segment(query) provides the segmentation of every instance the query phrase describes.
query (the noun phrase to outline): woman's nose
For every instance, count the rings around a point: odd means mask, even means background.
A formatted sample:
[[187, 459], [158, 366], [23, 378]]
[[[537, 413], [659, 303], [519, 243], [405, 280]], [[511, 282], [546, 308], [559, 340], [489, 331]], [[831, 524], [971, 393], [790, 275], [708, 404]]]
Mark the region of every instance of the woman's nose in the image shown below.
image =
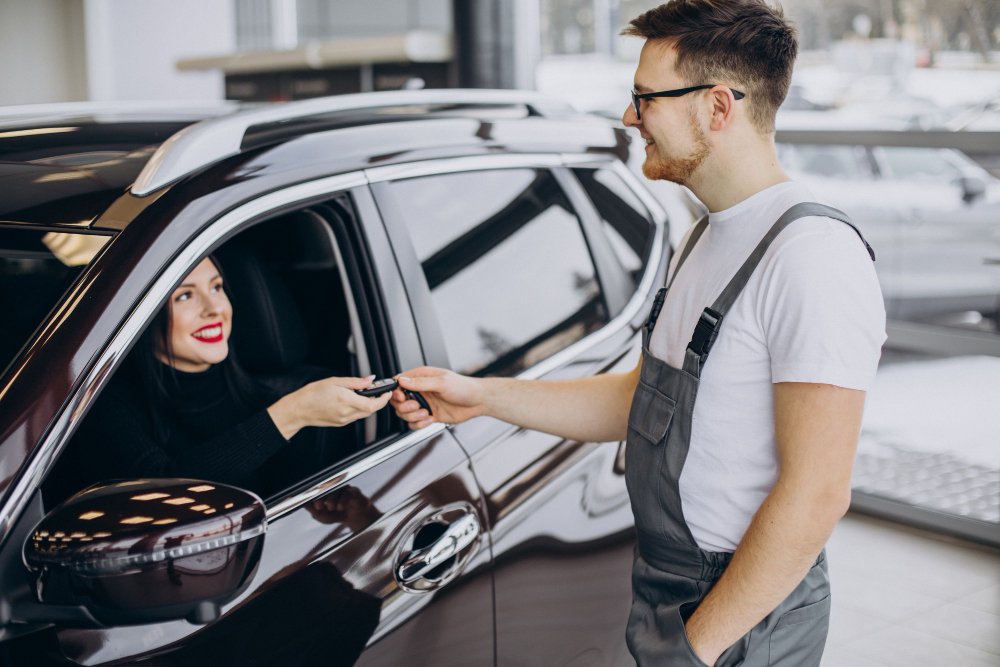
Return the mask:
[[224, 297], [220, 294], [213, 294], [209, 293], [204, 296], [202, 300], [203, 314], [207, 316], [211, 316], [219, 314], [222, 309], [222, 301]]

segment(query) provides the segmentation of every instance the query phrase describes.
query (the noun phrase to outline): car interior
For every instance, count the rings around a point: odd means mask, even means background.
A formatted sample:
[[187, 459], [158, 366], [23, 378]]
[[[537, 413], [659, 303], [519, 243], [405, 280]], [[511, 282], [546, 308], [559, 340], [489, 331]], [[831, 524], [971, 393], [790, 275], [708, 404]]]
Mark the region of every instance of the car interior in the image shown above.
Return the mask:
[[[229, 343], [241, 366], [253, 377], [266, 378], [290, 374], [315, 378], [333, 376], [362, 376], [372, 373], [386, 373], [393, 364], [385, 355], [383, 345], [377, 344], [372, 315], [374, 307], [358, 276], [358, 256], [349, 250], [353, 217], [346, 203], [333, 202], [280, 215], [243, 231], [212, 252], [222, 269], [227, 292], [233, 307], [233, 334]], [[43, 486], [46, 507], [51, 507], [80, 490], [105, 479], [82, 479], [75, 471], [96, 466], [79, 466], [80, 457], [93, 457], [95, 444], [74, 436]], [[339, 444], [332, 450], [350, 452], [348, 459], [377, 440], [401, 429], [397, 419], [384, 410], [366, 419], [338, 429], [334, 438]], [[340, 453], [335, 460], [326, 455], [315, 470], [302, 471], [302, 466], [276, 460], [266, 466], [267, 488], [275, 490], [276, 496], [307, 483], [313, 476], [345, 460]]]

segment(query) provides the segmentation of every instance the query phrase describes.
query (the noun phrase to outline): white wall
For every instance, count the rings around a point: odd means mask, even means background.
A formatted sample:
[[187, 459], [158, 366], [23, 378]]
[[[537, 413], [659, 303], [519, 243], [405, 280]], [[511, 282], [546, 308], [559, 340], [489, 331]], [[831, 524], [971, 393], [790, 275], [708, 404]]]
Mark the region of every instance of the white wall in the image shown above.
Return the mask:
[[83, 100], [87, 96], [83, 20], [83, 0], [0, 0], [0, 105]]
[[[218, 100], [224, 97], [224, 78], [220, 71], [176, 71], [177, 59], [236, 53], [236, 0], [0, 0], [0, 105], [86, 100], [105, 101], [132, 100]], [[451, 0], [315, 0], [301, 3], [299, 14], [304, 23], [302, 32], [309, 32], [311, 21], [330, 27], [332, 35], [357, 35], [399, 33], [418, 28], [447, 31], [451, 29]], [[537, 6], [537, 0], [530, 0], [529, 6]]]
[[182, 58], [235, 50], [235, 17], [231, 0], [84, 0], [89, 99], [101, 101], [114, 100], [218, 100], [224, 97], [223, 75], [217, 72], [177, 72], [175, 62]]

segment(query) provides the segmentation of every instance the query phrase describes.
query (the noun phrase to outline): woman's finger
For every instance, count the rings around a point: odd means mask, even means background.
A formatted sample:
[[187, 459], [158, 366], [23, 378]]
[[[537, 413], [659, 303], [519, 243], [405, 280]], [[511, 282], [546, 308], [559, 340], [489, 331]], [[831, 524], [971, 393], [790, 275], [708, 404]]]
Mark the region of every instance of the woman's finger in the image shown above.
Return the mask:
[[364, 389], [371, 385], [376, 375], [370, 375], [366, 377], [330, 377], [326, 380], [338, 386], [353, 390]]

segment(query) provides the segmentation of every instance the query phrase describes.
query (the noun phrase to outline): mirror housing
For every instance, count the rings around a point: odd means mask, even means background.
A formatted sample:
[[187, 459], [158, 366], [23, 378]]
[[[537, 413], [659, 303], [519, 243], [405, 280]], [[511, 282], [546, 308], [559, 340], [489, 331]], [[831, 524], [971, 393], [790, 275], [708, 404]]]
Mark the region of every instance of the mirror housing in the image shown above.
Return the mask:
[[248, 584], [259, 562], [266, 526], [266, 506], [257, 495], [231, 486], [190, 479], [149, 479], [98, 484], [75, 495], [47, 514], [27, 538], [23, 551], [23, 560], [33, 578], [37, 599], [45, 605], [81, 606], [102, 625], [131, 625], [186, 618], [193, 623], [209, 622], [219, 615], [221, 605], [238, 595]]
[[986, 192], [986, 185], [984, 181], [978, 178], [971, 176], [963, 176], [957, 179], [957, 183], [962, 191], [962, 199], [964, 203], [969, 204], [984, 196]]

